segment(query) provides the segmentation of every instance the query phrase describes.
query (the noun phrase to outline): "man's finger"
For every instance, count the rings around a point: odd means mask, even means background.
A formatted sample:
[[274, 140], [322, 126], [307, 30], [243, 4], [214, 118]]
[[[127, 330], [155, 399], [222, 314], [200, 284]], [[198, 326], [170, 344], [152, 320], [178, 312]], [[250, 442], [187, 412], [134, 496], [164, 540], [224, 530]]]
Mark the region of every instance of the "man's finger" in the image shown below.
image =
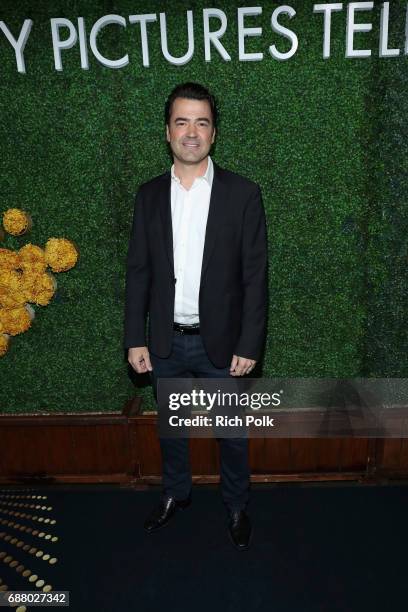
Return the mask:
[[136, 369], [137, 373], [143, 373], [145, 370], [145, 365], [143, 360], [139, 360], [139, 362], [136, 362], [135, 367], [135, 371]]
[[147, 371], [152, 371], [153, 368], [152, 367], [149, 354], [146, 354], [144, 358], [144, 364], [145, 366]]
[[237, 365], [235, 369], [235, 371], [238, 376], [242, 376], [245, 368], [245, 364], [246, 360], [240, 357], [238, 357], [238, 360]]
[[239, 358], [235, 355], [234, 354], [231, 362], [230, 371], [231, 372], [233, 372], [235, 369], [237, 365]]
[[247, 370], [246, 368], [245, 374], [249, 374], [253, 369], [254, 368], [254, 364], [252, 363], [251, 362], [248, 368], [247, 366]]
[[128, 360], [133, 369], [139, 374], [144, 373], [146, 370], [145, 362], [142, 356], [137, 360], [133, 359], [133, 358]]
[[240, 359], [239, 357], [234, 355], [230, 371], [232, 375], [237, 376], [239, 376], [239, 367]]
[[146, 360], [143, 359], [139, 360], [139, 368], [142, 370], [140, 371], [144, 371], [146, 370], [146, 366], [145, 361]]

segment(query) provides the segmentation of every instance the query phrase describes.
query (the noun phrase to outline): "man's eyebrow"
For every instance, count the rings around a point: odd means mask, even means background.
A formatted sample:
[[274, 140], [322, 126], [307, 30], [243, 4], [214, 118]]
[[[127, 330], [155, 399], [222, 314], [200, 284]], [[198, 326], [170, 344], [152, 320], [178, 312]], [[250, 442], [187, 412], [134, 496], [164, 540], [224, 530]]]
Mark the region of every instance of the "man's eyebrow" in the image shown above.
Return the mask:
[[[207, 121], [205, 122], [210, 123], [210, 120], [206, 117], [200, 117], [202, 118], [197, 118], [197, 121]], [[175, 120], [175, 122], [180, 121], [178, 120], [188, 121], [188, 118], [182, 117], [176, 117]]]

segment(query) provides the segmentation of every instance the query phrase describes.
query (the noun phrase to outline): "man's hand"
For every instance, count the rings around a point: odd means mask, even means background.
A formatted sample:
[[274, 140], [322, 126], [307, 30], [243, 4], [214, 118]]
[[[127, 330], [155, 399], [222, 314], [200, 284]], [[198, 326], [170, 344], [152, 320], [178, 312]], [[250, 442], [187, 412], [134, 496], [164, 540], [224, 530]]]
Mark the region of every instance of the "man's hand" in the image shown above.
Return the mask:
[[240, 357], [234, 354], [232, 360], [230, 370], [230, 374], [233, 376], [240, 376], [250, 373], [255, 366], [256, 361], [251, 359], [243, 358], [245, 357]]
[[128, 349], [128, 361], [132, 367], [137, 373], [142, 374], [152, 370], [148, 348], [145, 346], [141, 347], [133, 347]]

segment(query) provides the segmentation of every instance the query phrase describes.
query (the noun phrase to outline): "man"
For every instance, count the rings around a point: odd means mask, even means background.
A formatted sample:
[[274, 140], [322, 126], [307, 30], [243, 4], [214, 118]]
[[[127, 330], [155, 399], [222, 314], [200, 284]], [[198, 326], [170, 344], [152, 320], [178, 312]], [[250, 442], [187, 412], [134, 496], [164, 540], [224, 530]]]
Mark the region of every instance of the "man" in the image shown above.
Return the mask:
[[[125, 323], [125, 346], [128, 350], [128, 361], [138, 374], [151, 372], [156, 393], [157, 378], [219, 377], [244, 376], [253, 369], [262, 351], [266, 326], [267, 248], [265, 217], [260, 189], [256, 183], [233, 172], [223, 169], [210, 158], [209, 151], [216, 137], [217, 110], [214, 98], [205, 87], [195, 83], [185, 83], [174, 88], [165, 105], [166, 135], [174, 161], [171, 170], [141, 185], [137, 193], [127, 261]], [[229, 512], [229, 533], [235, 546], [241, 550], [249, 547], [251, 526], [246, 510], [249, 494], [248, 438], [219, 439], [220, 447], [222, 496]], [[177, 509], [187, 508], [191, 500], [191, 476], [188, 439], [161, 439], [163, 478], [163, 493], [160, 503], [144, 524], [148, 533], [166, 525]], [[149, 340], [147, 348], [145, 332], [147, 314], [149, 314]]]

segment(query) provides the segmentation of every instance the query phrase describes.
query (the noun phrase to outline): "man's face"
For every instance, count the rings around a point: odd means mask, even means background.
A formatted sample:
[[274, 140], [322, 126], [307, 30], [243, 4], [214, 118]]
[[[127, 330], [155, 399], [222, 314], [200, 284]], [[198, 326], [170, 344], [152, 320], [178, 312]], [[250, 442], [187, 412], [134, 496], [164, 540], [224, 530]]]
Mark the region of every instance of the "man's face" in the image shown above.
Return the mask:
[[215, 129], [213, 125], [210, 103], [206, 100], [194, 100], [183, 98], [176, 98], [173, 103], [169, 123], [166, 127], [167, 140], [170, 144], [174, 157], [186, 164], [198, 164], [207, 156], [214, 141], [215, 137]]

